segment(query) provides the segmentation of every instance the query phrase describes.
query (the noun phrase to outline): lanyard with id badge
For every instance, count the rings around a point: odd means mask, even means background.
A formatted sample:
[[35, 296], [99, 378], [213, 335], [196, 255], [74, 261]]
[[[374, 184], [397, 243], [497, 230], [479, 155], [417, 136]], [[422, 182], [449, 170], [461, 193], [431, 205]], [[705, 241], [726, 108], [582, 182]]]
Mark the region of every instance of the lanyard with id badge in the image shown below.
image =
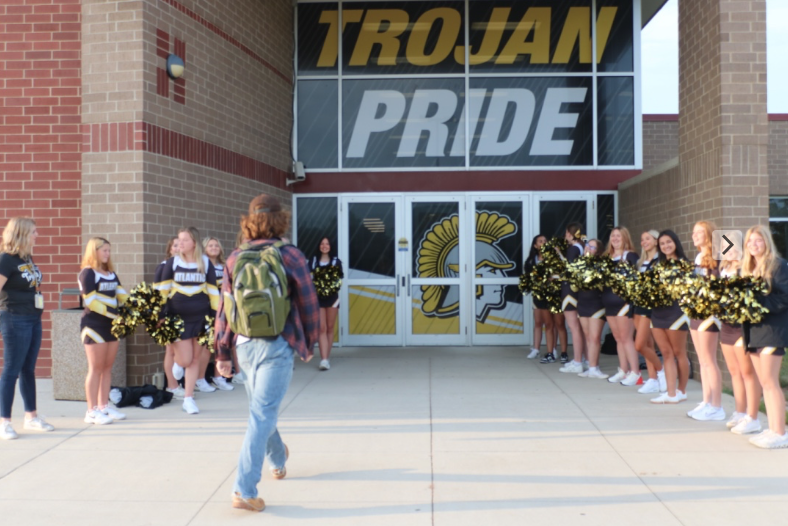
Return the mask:
[[34, 286], [36, 291], [34, 298], [35, 309], [44, 310], [44, 299], [43, 295], [40, 291], [40, 285], [41, 281], [39, 278], [39, 274], [36, 267], [31, 259], [26, 261], [30, 267], [34, 282]]

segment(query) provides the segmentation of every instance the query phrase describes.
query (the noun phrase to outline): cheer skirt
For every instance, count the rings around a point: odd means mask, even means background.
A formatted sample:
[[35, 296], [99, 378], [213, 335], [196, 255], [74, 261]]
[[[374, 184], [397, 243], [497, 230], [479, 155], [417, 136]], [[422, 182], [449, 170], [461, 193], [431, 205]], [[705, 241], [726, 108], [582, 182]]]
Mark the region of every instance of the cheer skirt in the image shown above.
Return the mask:
[[669, 330], [686, 331], [690, 329], [689, 319], [680, 308], [677, 301], [674, 301], [672, 305], [665, 307], [656, 308], [652, 310], [651, 323], [652, 328]]
[[720, 332], [720, 343], [724, 345], [730, 345], [744, 347], [742, 329], [740, 325], [733, 325], [725, 323], [721, 323]]
[[577, 294], [578, 303], [577, 304], [578, 316], [586, 318], [605, 319], [605, 308], [602, 302], [601, 292], [597, 291], [589, 291], [579, 290]]

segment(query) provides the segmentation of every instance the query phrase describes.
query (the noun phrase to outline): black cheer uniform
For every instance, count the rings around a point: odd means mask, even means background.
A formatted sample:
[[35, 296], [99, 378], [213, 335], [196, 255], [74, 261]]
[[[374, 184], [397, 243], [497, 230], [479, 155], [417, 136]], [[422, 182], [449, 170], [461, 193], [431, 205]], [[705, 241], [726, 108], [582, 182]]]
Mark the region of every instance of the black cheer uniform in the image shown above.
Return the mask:
[[[693, 330], [704, 332], [720, 332], [721, 322], [716, 317], [712, 316], [704, 320], [691, 319], [690, 326], [692, 331]], [[720, 272], [716, 269], [708, 269], [700, 267], [701, 258], [701, 254], [697, 254], [695, 261], [695, 274], [703, 277], [712, 276], [718, 277]]]
[[118, 307], [124, 303], [128, 297], [128, 293], [124, 290], [116, 274], [103, 275], [90, 268], [83, 268], [78, 277], [78, 281], [85, 308], [80, 321], [81, 337], [83, 344], [97, 344], [117, 341], [116, 337], [111, 333], [112, 321], [117, 317]]
[[161, 316], [170, 315], [180, 315], [184, 322], [184, 330], [180, 340], [185, 340], [197, 337], [203, 329], [206, 316], [215, 316], [219, 301], [219, 295], [214, 267], [207, 256], [203, 256], [204, 272], [198, 272], [197, 263], [186, 263], [178, 255], [165, 261], [158, 281], [154, 284], [154, 288], [162, 293], [165, 304]]
[[[530, 274], [534, 267], [541, 262], [541, 261], [538, 255], [536, 254], [532, 260], [526, 260], [523, 267], [523, 272], [526, 274]], [[544, 300], [537, 299], [536, 297], [532, 297], [533, 307], [536, 309], [549, 310], [549, 305], [548, 301]]]
[[[573, 291], [568, 282], [563, 282], [561, 286], [561, 310], [565, 312], [568, 311], [577, 311], [578, 302], [577, 297], [577, 293]], [[566, 258], [567, 262], [570, 263], [583, 254], [583, 247], [580, 243], [576, 242], [568, 247]]]
[[[312, 260], [310, 267], [314, 277], [314, 272], [317, 267], [333, 266], [338, 267], [340, 279], [344, 278], [342, 264], [338, 257], [334, 257], [327, 263], [320, 262], [318, 257], [316, 255]], [[318, 294], [318, 302], [320, 308], [339, 308], [340, 303], [338, 291], [328, 296], [322, 296]]]
[[[647, 261], [643, 261], [639, 269], [640, 273], [646, 272], [654, 264], [658, 261], [659, 252], [657, 252], [651, 260]], [[648, 317], [646, 318], [651, 318], [652, 310], [644, 307], [634, 306], [634, 315], [638, 315]]]
[[677, 300], [674, 300], [671, 305], [664, 307], [660, 307], [652, 309], [651, 322], [651, 328], [661, 329], [683, 331], [689, 331], [690, 320], [682, 311]]
[[[725, 322], [721, 322], [720, 333], [720, 343], [724, 345], [729, 345], [741, 347], [744, 347], [744, 343], [742, 330], [742, 326], [739, 324], [730, 324]], [[720, 273], [721, 277], [729, 277], [738, 275], [738, 271], [728, 271], [724, 269]]]
[[743, 324], [744, 343], [748, 352], [760, 352], [767, 355], [783, 356], [788, 345], [788, 262], [781, 258], [777, 258], [777, 268], [772, 277], [772, 283], [769, 294], [758, 297], [760, 303], [769, 311], [760, 323], [755, 324], [747, 323]]
[[[607, 317], [619, 316], [632, 318], [633, 314], [632, 306], [619, 296], [614, 293], [610, 287], [605, 287], [602, 292], [602, 302], [605, 308], [605, 313]], [[625, 251], [623, 255], [612, 259], [615, 263], [622, 259], [632, 267], [636, 267], [638, 258], [637, 254], [633, 252]]]

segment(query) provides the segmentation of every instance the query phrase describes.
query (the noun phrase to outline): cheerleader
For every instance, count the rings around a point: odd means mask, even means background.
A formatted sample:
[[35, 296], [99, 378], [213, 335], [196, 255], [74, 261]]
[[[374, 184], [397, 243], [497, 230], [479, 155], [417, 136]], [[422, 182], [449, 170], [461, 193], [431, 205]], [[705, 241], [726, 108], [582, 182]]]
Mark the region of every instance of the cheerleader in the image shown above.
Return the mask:
[[[574, 361], [581, 363], [585, 352], [585, 336], [579, 321], [577, 310], [577, 300], [576, 293], [572, 291], [570, 286], [567, 282], [563, 282], [561, 288], [561, 296], [563, 317], [571, 332], [573, 344]], [[584, 250], [582, 230], [580, 223], [574, 222], [568, 225], [565, 234], [565, 238], [568, 242], [569, 246], [565, 258], [570, 263], [583, 254]], [[566, 364], [569, 360], [566, 351], [566, 346], [562, 345], [561, 361]]]
[[180, 315], [184, 322], [184, 330], [179, 340], [173, 343], [175, 358], [172, 372], [177, 381], [185, 377], [183, 410], [190, 414], [198, 414], [199, 410], [194, 400], [193, 395], [199, 372], [199, 358], [204, 349], [197, 341], [197, 337], [204, 328], [206, 316], [214, 316], [218, 306], [219, 296], [213, 264], [203, 253], [198, 230], [192, 226], [179, 231], [179, 254], [167, 260], [163, 269], [160, 282], [155, 283], [154, 287], [164, 295], [165, 305], [162, 315]]
[[[318, 295], [320, 322], [318, 343], [321, 356], [319, 370], [323, 371], [331, 369], [329, 360], [334, 338], [334, 328], [339, 306], [339, 296], [338, 291], [327, 296]], [[314, 277], [315, 270], [319, 267], [333, 266], [338, 268], [339, 279], [344, 278], [341, 261], [332, 252], [332, 247], [328, 237], [323, 237], [319, 243], [318, 254], [311, 259], [311, 270]]]
[[[165, 345], [165, 353], [163, 365], [167, 384], [166, 390], [173, 394], [174, 398], [183, 400], [184, 395], [184, 390], [179, 384], [173, 375], [172, 370], [174, 363], [174, 352], [172, 344]], [[157, 266], [154, 276], [154, 284], [162, 281], [162, 274], [168, 259], [175, 256], [179, 253], [179, 242], [178, 237], [172, 237], [168, 243], [165, 252], [164, 260]]]
[[111, 333], [112, 321], [117, 317], [118, 307], [126, 301], [128, 294], [122, 287], [112, 265], [110, 241], [95, 236], [88, 241], [78, 277], [78, 281], [85, 307], [80, 323], [82, 341], [85, 347], [88, 364], [88, 370], [85, 382], [85, 389], [88, 408], [84, 419], [86, 423], [105, 425], [117, 420], [123, 420], [126, 416], [108, 405], [112, 368], [118, 349], [118, 339]]
[[[642, 385], [642, 377], [639, 371], [639, 363], [634, 343], [634, 324], [632, 320], [633, 311], [631, 306], [623, 299], [614, 293], [610, 287], [606, 287], [602, 293], [602, 299], [608, 323], [616, 341], [619, 364], [618, 372], [607, 380], [612, 383], [620, 383], [625, 386]], [[615, 262], [623, 261], [633, 267], [637, 266], [638, 256], [635, 252], [628, 229], [624, 227], [615, 227], [611, 232], [610, 237], [605, 255]]]
[[[581, 290], [577, 292], [577, 310], [581, 327], [585, 338], [588, 360], [588, 369], [584, 370], [583, 364], [575, 361], [571, 362], [561, 370], [572, 368], [566, 372], [576, 372], [580, 377], [600, 379], [605, 379], [609, 377], [599, 369], [599, 362], [601, 347], [601, 334], [605, 324], [605, 309], [602, 302], [601, 291], [595, 290], [588, 291]], [[597, 239], [590, 239], [585, 246], [585, 255], [599, 256], [602, 250], [602, 242]]]
[[785, 429], [785, 415], [786, 407], [785, 396], [780, 385], [780, 372], [785, 350], [788, 345], [788, 263], [777, 254], [773, 239], [768, 227], [757, 225], [748, 230], [745, 237], [745, 251], [741, 272], [742, 276], [753, 276], [762, 278], [768, 285], [769, 294], [759, 297], [760, 303], [769, 311], [760, 323], [754, 324], [745, 323], [743, 333], [747, 351], [763, 389], [763, 394], [769, 426], [767, 430], [750, 439], [751, 443], [764, 449], [788, 448], [788, 435]]
[[[651, 309], [635, 306], [634, 311], [635, 339], [635, 350], [645, 358], [648, 372], [649, 378], [637, 392], [647, 394], [665, 392], [667, 388], [663, 366], [661, 361], [655, 350], [653, 337], [651, 331]], [[659, 232], [655, 230], [650, 230], [642, 233], [641, 238], [641, 257], [638, 264], [640, 273], [647, 271], [658, 259], [657, 240], [659, 236]]]
[[[203, 240], [203, 248], [214, 267], [216, 276], [217, 289], [221, 290], [224, 268], [225, 259], [222, 245], [216, 237], [210, 237]], [[225, 378], [215, 373], [211, 380], [215, 387], [211, 386], [205, 377], [207, 369], [212, 357], [210, 350], [206, 349], [206, 352], [201, 356], [200, 367], [200, 373], [197, 386], [200, 391], [211, 392], [217, 389], [225, 391], [230, 391], [234, 389], [233, 385], [227, 383]], [[240, 369], [237, 363], [237, 359], [233, 353], [233, 359], [235, 370], [239, 371]]]
[[[530, 352], [527, 358], [532, 359], [537, 357], [540, 351], [542, 338], [542, 327], [544, 327], [546, 341], [548, 350], [552, 350], [555, 346], [555, 337], [553, 320], [553, 316], [549, 309], [548, 301], [540, 300], [534, 297], [533, 300], [534, 330], [533, 335], [533, 344]], [[524, 263], [522, 271], [526, 274], [530, 274], [533, 269], [541, 260], [539, 253], [541, 247], [548, 241], [544, 235], [539, 234], [533, 238], [531, 248], [528, 257]]]
[[[747, 355], [743, 339], [741, 325], [735, 325], [722, 322], [720, 330], [720, 340], [722, 351], [731, 379], [735, 404], [734, 413], [726, 425], [734, 434], [747, 434], [760, 432], [762, 428], [758, 418], [759, 404], [762, 393], [752, 362]], [[737, 246], [732, 246], [723, 257], [725, 258], [720, 267], [720, 275], [724, 278], [738, 276], [741, 266], [741, 259], [743, 255]]]
[[[662, 353], [667, 391], [649, 401], [655, 404], [675, 404], [687, 400], [686, 389], [689, 378], [689, 364], [686, 351], [687, 335], [689, 328], [689, 320], [679, 307], [678, 301], [674, 300], [670, 306], [653, 309], [651, 318], [652, 332], [657, 345]], [[678, 236], [671, 230], [665, 230], [659, 234], [658, 240], [659, 262], [670, 260], [687, 260]]]
[[[717, 421], [726, 419], [726, 415], [721, 403], [722, 387], [722, 377], [717, 361], [717, 352], [720, 323], [716, 317], [711, 317], [705, 320], [691, 320], [690, 331], [692, 340], [698, 357], [703, 395], [703, 401], [699, 403], [697, 407], [687, 413], [689, 417], [701, 421]], [[692, 234], [693, 244], [699, 252], [695, 260], [695, 274], [706, 277], [719, 275], [716, 261], [712, 255], [712, 232], [717, 228], [712, 222], [700, 221], [695, 224]]]

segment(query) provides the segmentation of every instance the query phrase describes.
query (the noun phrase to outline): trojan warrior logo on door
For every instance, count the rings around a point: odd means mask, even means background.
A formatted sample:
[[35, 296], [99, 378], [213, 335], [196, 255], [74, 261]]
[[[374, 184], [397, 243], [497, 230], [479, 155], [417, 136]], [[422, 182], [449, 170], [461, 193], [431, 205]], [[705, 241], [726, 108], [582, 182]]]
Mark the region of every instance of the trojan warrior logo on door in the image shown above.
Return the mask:
[[[421, 240], [417, 253], [418, 278], [447, 278], [458, 277], [460, 273], [459, 244], [459, 218], [456, 213], [433, 224]], [[508, 216], [486, 211], [476, 211], [475, 257], [475, 273], [477, 278], [506, 277], [508, 272], [517, 266], [497, 245], [499, 241], [517, 233], [517, 225]], [[421, 311], [425, 316], [444, 318], [459, 316], [459, 288], [446, 285], [423, 285], [421, 289]], [[502, 285], [477, 285], [475, 293], [476, 321], [484, 323], [491, 311], [505, 308], [504, 289]]]

